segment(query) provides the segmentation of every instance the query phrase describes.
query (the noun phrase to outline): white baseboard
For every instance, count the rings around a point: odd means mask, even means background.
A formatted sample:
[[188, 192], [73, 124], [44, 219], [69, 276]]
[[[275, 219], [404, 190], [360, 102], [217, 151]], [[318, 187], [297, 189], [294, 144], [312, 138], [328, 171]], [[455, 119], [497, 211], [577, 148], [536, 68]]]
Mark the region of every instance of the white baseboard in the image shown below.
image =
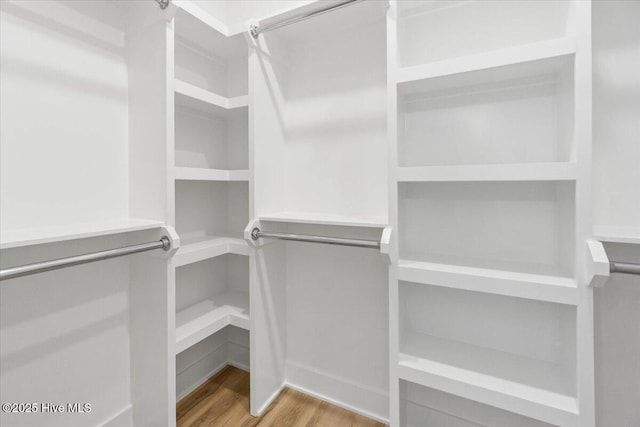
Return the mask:
[[325, 373], [310, 368], [296, 363], [286, 362], [286, 376], [285, 385], [293, 389], [356, 413], [383, 423], [389, 424], [388, 412], [389, 396], [385, 391], [375, 389]]
[[263, 413], [268, 407], [282, 391], [285, 387], [285, 384], [282, 384], [266, 401], [258, 410], [257, 413], [251, 413], [252, 416], [257, 417], [258, 417], [263, 414]]
[[177, 396], [176, 401], [178, 402], [192, 392], [211, 378], [219, 373], [223, 369], [229, 364], [225, 361], [216, 366], [213, 370], [210, 371], [198, 381], [187, 388], [181, 393]]
[[103, 427], [132, 427], [133, 421], [132, 406], [128, 405], [120, 411], [108, 419], [100, 425]]

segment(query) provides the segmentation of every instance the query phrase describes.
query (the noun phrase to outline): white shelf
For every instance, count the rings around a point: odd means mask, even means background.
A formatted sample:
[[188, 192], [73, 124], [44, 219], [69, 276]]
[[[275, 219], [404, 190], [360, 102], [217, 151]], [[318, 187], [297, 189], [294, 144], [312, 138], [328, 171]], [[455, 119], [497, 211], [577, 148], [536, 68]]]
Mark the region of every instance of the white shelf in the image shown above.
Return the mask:
[[78, 239], [111, 235], [115, 234], [153, 229], [162, 227], [164, 223], [157, 221], [130, 218], [124, 219], [86, 223], [79, 223], [62, 226], [29, 229], [7, 230], [1, 231], [0, 249], [6, 249], [32, 245], [50, 243]]
[[561, 162], [539, 163], [500, 164], [480, 165], [431, 166], [415, 167], [400, 167], [397, 174], [399, 182], [442, 182], [465, 181], [570, 181], [576, 179], [577, 171], [575, 163]]
[[[400, 68], [398, 72], [397, 83], [402, 86], [403, 92], [424, 91], [467, 85], [481, 82], [506, 80], [510, 78], [545, 74], [554, 72], [564, 67], [569, 57], [575, 53], [575, 39], [571, 37], [561, 38], [498, 50], [480, 54], [471, 55], [414, 66]], [[477, 72], [490, 72], [481, 74], [482, 79]], [[446, 85], [442, 80], [447, 79]]]
[[219, 116], [228, 116], [233, 112], [229, 110], [235, 110], [248, 107], [248, 95], [244, 95], [230, 98], [219, 95], [183, 81], [176, 79], [174, 80], [175, 100], [177, 105], [200, 111], [207, 114], [211, 114]]
[[640, 244], [640, 227], [628, 227], [606, 226], [596, 226], [594, 229], [594, 238], [603, 242], [623, 243]]
[[258, 218], [263, 221], [309, 224], [359, 227], [383, 228], [387, 226], [387, 222], [383, 218], [375, 217], [352, 217], [337, 215], [310, 213], [294, 212], [280, 212], [271, 214], [261, 215]]
[[249, 331], [249, 295], [236, 291], [227, 291], [209, 299], [205, 300], [179, 311], [176, 315], [176, 354], [181, 352], [217, 332], [227, 326], [232, 325]]
[[478, 268], [446, 264], [399, 260], [398, 265], [398, 276], [399, 280], [422, 284], [487, 293], [572, 305], [577, 305], [577, 282], [571, 278]]
[[214, 181], [249, 181], [249, 174], [248, 170], [234, 170], [212, 169], [202, 168], [180, 167], [174, 167], [174, 176], [176, 180]]
[[214, 236], [202, 236], [195, 238], [183, 238], [181, 241], [181, 246], [174, 256], [173, 261], [174, 266], [178, 267], [226, 254], [233, 254], [249, 256], [249, 248], [248, 244], [243, 238], [239, 237], [222, 236], [218, 237]]
[[578, 414], [577, 399], [565, 392], [568, 386], [565, 382], [566, 374], [561, 366], [504, 352], [489, 349], [421, 334], [411, 333], [403, 336], [398, 370], [400, 378], [431, 388], [556, 425], [576, 425]]

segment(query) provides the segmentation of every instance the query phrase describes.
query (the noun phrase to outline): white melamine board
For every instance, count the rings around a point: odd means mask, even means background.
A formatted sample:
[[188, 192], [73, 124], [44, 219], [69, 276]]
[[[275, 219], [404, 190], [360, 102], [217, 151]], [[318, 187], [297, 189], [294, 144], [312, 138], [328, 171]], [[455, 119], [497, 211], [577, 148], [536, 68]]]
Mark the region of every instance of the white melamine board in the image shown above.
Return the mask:
[[430, 346], [429, 353], [421, 357], [402, 352], [400, 353], [399, 374], [400, 378], [415, 383], [530, 417], [558, 425], [577, 425], [578, 411], [576, 398], [499, 377], [495, 373], [487, 374], [471, 370], [462, 363], [463, 367], [456, 366], [462, 357], [470, 357], [491, 358], [493, 367], [500, 364], [507, 370], [526, 371], [535, 380], [535, 374], [544, 373], [546, 377], [554, 367], [524, 358], [516, 358], [509, 354], [486, 351], [480, 347], [467, 346], [436, 339], [427, 340], [424, 336], [419, 336], [424, 346]]
[[128, 127], [129, 156], [128, 161], [129, 187], [129, 208], [131, 217], [156, 219], [173, 225], [173, 184], [170, 174], [170, 169], [173, 164], [173, 120], [167, 119], [173, 115], [174, 101], [171, 86], [173, 75], [173, 45], [172, 26], [164, 12], [152, 4], [133, 2], [131, 7], [136, 7], [136, 15], [129, 13], [128, 18], [135, 23], [127, 37], [128, 81], [129, 85], [128, 100], [129, 104]]
[[283, 243], [279, 242], [257, 248], [254, 255], [250, 258], [250, 336], [250, 364], [251, 368], [250, 383], [250, 393], [251, 415], [258, 416], [275, 399], [284, 385], [285, 380], [286, 342], [286, 326], [288, 322], [286, 316], [286, 270]]
[[404, 421], [407, 427], [420, 427], [426, 425], [454, 427], [476, 427], [481, 426], [504, 427], [554, 427], [550, 424], [546, 423], [493, 407], [406, 381], [400, 381], [400, 397], [404, 412]]
[[497, 270], [484, 269], [452, 265], [400, 260], [398, 264], [398, 279], [411, 282], [444, 287], [531, 299], [573, 305], [577, 305], [577, 285], [574, 279], [564, 277], [539, 275]]
[[400, 255], [402, 259], [545, 275], [572, 276], [573, 266], [573, 184], [567, 183], [529, 182], [525, 183], [496, 182], [492, 183], [406, 183], [399, 187], [399, 229]]
[[248, 170], [232, 170], [210, 169], [202, 168], [180, 167], [176, 167], [174, 170], [174, 176], [176, 180], [211, 181], [248, 181], [249, 177], [249, 173]]
[[556, 39], [572, 33], [570, 14], [571, 5], [569, 1], [540, 2], [536, 1], [490, 1], [461, 1], [457, 2], [441, 1], [428, 2], [414, 1], [399, 1], [398, 26], [399, 63], [403, 66], [408, 66], [523, 45], [545, 40]]
[[420, 182], [485, 181], [571, 181], [576, 179], [576, 167], [574, 163], [558, 162], [554, 163], [536, 163], [475, 165], [441, 166], [402, 167], [397, 170], [398, 182]]
[[640, 181], [640, 104], [638, 98], [640, 91], [640, 56], [638, 49], [640, 34], [636, 24], [640, 15], [640, 3], [631, 1], [602, 2], [597, 0], [593, 6], [593, 175], [594, 201], [594, 234], [604, 240], [640, 243], [640, 191], [637, 185]]
[[127, 62], [125, 56], [122, 31], [105, 25], [91, 16], [76, 12], [68, 6], [55, 2], [3, 2], [0, 11], [0, 141], [0, 181], [2, 230], [57, 227], [81, 223], [105, 221], [129, 217], [127, 104], [128, 98]]
[[34, 245], [93, 237], [97, 237], [130, 232], [159, 228], [164, 224], [156, 221], [137, 219], [124, 219], [120, 220], [113, 220], [89, 223], [76, 223], [64, 226], [58, 226], [43, 228], [11, 230], [1, 232], [1, 238], [0, 249], [6, 249], [24, 246]]
[[[523, 77], [517, 73], [506, 79], [494, 79], [489, 71], [465, 74], [466, 85], [456, 86], [446, 77], [426, 81], [430, 87], [420, 84], [398, 87], [403, 93], [399, 100], [399, 165], [404, 166], [414, 166], [543, 162], [566, 162], [571, 160], [573, 118], [569, 113], [573, 107], [571, 69], [570, 63], [557, 73], [535, 74]], [[478, 74], [477, 82], [473, 80], [474, 74]]]
[[194, 238], [203, 238], [207, 236], [223, 236], [242, 232], [248, 221], [248, 186], [246, 182], [216, 182], [194, 181], [176, 181], [176, 230], [188, 240]]
[[237, 109], [248, 106], [248, 99], [247, 95], [242, 95], [231, 97], [226, 97], [205, 89], [200, 88], [187, 82], [176, 79], [174, 82], [174, 87], [176, 94], [176, 103], [178, 105], [193, 109], [209, 114], [227, 116], [231, 113], [226, 110]]
[[249, 252], [248, 244], [243, 238], [223, 237], [215, 237], [205, 236], [182, 240], [181, 246], [173, 258], [173, 265], [178, 267], [229, 253], [248, 256]]
[[357, 227], [382, 228], [387, 225], [382, 218], [375, 218], [365, 217], [361, 218], [337, 215], [312, 213], [294, 212], [279, 212], [259, 216], [262, 221], [289, 223], [311, 224], [340, 226]]
[[640, 244], [640, 226], [636, 227], [612, 226], [595, 226], [593, 233], [595, 239], [605, 242], [627, 243]]
[[575, 40], [572, 36], [510, 48], [413, 66], [398, 69], [397, 83], [401, 85], [404, 91], [431, 90], [441, 87], [451, 87], [474, 83], [494, 81], [510, 78], [552, 73], [557, 72], [567, 64], [575, 52]]
[[249, 303], [247, 294], [239, 291], [226, 291], [216, 295], [209, 299], [199, 302], [176, 313], [176, 353], [180, 353], [189, 347], [227, 326], [232, 325], [245, 329], [249, 329]]
[[[174, 340], [175, 318], [173, 305], [175, 298], [175, 280], [174, 269], [169, 266], [166, 259], [148, 254], [141, 254], [132, 258], [130, 273], [130, 291], [129, 308], [131, 349], [130, 354], [131, 386], [133, 413], [133, 425], [162, 425], [172, 426], [175, 418], [175, 344]], [[99, 390], [104, 394], [104, 387]]]

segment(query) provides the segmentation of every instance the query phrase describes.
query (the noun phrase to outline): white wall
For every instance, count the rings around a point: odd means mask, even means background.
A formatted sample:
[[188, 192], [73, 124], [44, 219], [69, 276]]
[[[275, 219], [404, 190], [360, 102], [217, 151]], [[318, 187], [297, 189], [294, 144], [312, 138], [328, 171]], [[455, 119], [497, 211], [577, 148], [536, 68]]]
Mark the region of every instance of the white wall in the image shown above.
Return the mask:
[[128, 208], [127, 89], [127, 69], [123, 49], [121, 33], [55, 2], [29, 2], [25, 5], [2, 1], [0, 32], [0, 93], [1, 148], [0, 159], [2, 203], [0, 207], [1, 226], [3, 230], [69, 224], [127, 217]]

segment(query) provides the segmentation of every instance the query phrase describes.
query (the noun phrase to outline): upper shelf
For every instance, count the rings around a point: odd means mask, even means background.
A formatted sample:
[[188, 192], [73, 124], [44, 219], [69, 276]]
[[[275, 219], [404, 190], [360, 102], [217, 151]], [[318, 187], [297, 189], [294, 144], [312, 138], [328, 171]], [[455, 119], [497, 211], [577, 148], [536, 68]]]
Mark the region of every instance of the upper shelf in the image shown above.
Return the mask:
[[258, 217], [262, 221], [307, 224], [345, 226], [358, 227], [383, 228], [387, 226], [387, 222], [383, 218], [375, 217], [352, 217], [337, 215], [312, 213], [294, 212], [280, 212], [271, 214], [261, 215]]
[[249, 181], [249, 171], [245, 169], [232, 170], [220, 169], [196, 168], [192, 167], [174, 167], [174, 175], [176, 180], [208, 181], [222, 181], [226, 182], [233, 181]]
[[640, 244], [640, 227], [627, 227], [605, 226], [596, 226], [594, 229], [594, 238], [603, 242], [623, 243]]
[[41, 244], [65, 241], [69, 240], [104, 236], [128, 232], [132, 232], [159, 228], [164, 225], [162, 222], [149, 220], [128, 218], [130, 219], [124, 219], [104, 221], [88, 223], [81, 223], [43, 228], [24, 229], [3, 231], [1, 232], [0, 249], [6, 249]]
[[174, 80], [175, 100], [177, 105], [200, 111], [207, 114], [212, 114], [218, 116], [229, 116], [231, 110], [244, 108], [248, 106], [248, 95], [232, 97], [228, 98], [200, 88], [187, 82], [176, 79]]
[[407, 167], [399, 167], [397, 176], [398, 182], [428, 182], [481, 181], [568, 181], [575, 180], [577, 175], [575, 163], [565, 162], [542, 162], [540, 163], [523, 163], [503, 164], [439, 166]]
[[399, 68], [397, 82], [402, 92], [419, 92], [444, 89], [478, 83], [484, 83], [553, 73], [564, 67], [575, 52], [575, 39], [571, 37], [565, 37], [521, 46], [444, 60], [421, 65]]

